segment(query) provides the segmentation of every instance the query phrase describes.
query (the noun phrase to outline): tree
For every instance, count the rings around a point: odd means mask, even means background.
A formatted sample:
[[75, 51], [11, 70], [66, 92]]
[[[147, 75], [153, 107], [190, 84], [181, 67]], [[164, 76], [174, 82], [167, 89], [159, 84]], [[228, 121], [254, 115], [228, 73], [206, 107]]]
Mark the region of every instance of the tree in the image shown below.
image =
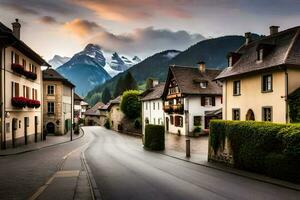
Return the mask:
[[92, 95], [88, 102], [89, 104], [93, 106], [94, 105], [101, 100], [101, 94], [100, 93], [96, 93]]
[[141, 116], [141, 103], [139, 99], [139, 96], [140, 92], [136, 90], [128, 90], [123, 93], [121, 102], [120, 107], [122, 111], [127, 117], [131, 119], [135, 119]]
[[138, 88], [137, 85], [136, 81], [135, 80], [130, 72], [128, 72], [125, 76], [123, 80], [124, 86], [124, 91], [131, 90], [136, 90]]
[[124, 91], [124, 84], [123, 77], [121, 77], [119, 78], [114, 91], [114, 96], [115, 98], [122, 94]]
[[102, 94], [102, 101], [105, 105], [106, 104], [110, 101], [112, 97], [111, 96], [110, 90], [107, 88], [105, 88]]
[[124, 77], [120, 77], [116, 85], [115, 91], [114, 93], [114, 97], [119, 97], [117, 96], [124, 94], [122, 93], [128, 90], [136, 90], [138, 88], [135, 80], [130, 72], [127, 72], [127, 73]]

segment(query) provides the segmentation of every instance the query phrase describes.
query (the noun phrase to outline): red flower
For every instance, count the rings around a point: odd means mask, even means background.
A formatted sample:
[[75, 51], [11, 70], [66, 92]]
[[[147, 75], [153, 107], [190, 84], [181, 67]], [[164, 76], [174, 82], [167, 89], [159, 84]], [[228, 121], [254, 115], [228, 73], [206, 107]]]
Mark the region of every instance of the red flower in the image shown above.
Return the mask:
[[15, 63], [14, 62], [11, 66], [12, 70], [17, 73], [22, 74], [23, 74], [24, 70], [24, 67], [22, 65]]
[[11, 101], [12, 105], [15, 107], [21, 108], [25, 108], [27, 105], [27, 98], [23, 97], [13, 97]]
[[24, 70], [23, 75], [30, 79], [35, 80], [37, 79], [37, 74], [34, 73], [30, 71], [25, 71]]
[[36, 100], [27, 99], [27, 106], [30, 108], [39, 108], [40, 106], [40, 101]]

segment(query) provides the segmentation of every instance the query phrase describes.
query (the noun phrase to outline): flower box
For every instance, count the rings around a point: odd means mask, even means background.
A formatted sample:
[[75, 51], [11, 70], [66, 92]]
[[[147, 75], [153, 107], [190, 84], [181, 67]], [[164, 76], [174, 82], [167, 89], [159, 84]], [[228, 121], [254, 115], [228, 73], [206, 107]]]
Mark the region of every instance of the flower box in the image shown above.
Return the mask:
[[15, 72], [23, 75], [24, 71], [24, 67], [22, 65], [15, 63], [14, 62], [11, 66], [12, 70]]
[[25, 71], [24, 70], [23, 75], [30, 79], [35, 80], [37, 79], [37, 74], [33, 72], [29, 71]]
[[11, 101], [11, 102], [14, 107], [21, 108], [25, 108], [27, 106], [27, 102], [28, 102], [27, 98], [23, 97], [13, 97]]
[[40, 101], [36, 100], [27, 99], [27, 107], [32, 108], [39, 108], [40, 106]]

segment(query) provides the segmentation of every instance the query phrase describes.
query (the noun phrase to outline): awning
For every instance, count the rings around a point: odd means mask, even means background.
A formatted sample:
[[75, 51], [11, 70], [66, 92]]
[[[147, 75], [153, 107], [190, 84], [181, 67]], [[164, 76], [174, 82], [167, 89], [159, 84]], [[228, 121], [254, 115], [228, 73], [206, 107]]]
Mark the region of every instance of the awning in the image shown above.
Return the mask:
[[222, 108], [219, 109], [211, 111], [205, 111], [205, 116], [211, 117], [216, 116], [222, 115]]

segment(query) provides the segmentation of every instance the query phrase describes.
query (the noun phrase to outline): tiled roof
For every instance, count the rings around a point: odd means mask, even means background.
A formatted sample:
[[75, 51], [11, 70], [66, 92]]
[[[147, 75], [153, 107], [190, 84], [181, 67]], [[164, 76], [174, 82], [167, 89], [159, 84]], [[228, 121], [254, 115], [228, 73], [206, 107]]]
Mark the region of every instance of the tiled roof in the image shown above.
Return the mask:
[[69, 85], [73, 87], [75, 87], [75, 85], [73, 84], [67, 79], [55, 70], [50, 68], [47, 69], [42, 71], [43, 75], [43, 80], [54, 81], [61, 81], [65, 84]]
[[84, 115], [89, 116], [100, 116], [100, 112], [99, 110], [104, 104], [102, 102], [98, 102], [98, 103], [84, 113]]
[[0, 46], [4, 45], [8, 45], [12, 46], [17, 49], [25, 55], [35, 61], [37, 64], [46, 66], [51, 67], [42, 57], [33, 50], [26, 44], [21, 40], [17, 38], [13, 35], [12, 30], [7, 27], [2, 23], [0, 21], [0, 35], [1, 39], [0, 42]]
[[83, 101], [84, 99], [76, 93], [74, 93], [74, 100], [79, 101]]
[[[232, 67], [228, 67], [215, 79], [221, 79], [229, 77], [243, 74], [256, 71], [265, 70], [270, 68], [277, 67], [283, 65], [300, 65], [300, 36], [299, 38], [300, 27], [295, 27], [278, 33], [253, 41], [247, 45], [244, 45], [236, 52], [242, 54], [240, 58]], [[267, 45], [272, 47], [267, 54], [263, 59], [263, 61], [257, 61], [257, 47], [262, 45]]]
[[[222, 70], [210, 69], [206, 69], [205, 72], [200, 72], [199, 68], [192, 67], [174, 66], [170, 66], [169, 70], [169, 74], [171, 72], [176, 80], [181, 93], [183, 94], [192, 95], [210, 94], [213, 95], [222, 95], [222, 89], [220, 85], [214, 81], [213, 80], [221, 71]], [[202, 81], [207, 81], [207, 84], [208, 83], [206, 88], [201, 88], [200, 86], [200, 82]]]
[[140, 99], [143, 101], [147, 101], [156, 99], [160, 99], [162, 96], [164, 90], [165, 84], [166, 83], [161, 83], [155, 86], [156, 87], [150, 88], [147, 92], [146, 90], [147, 94]]

